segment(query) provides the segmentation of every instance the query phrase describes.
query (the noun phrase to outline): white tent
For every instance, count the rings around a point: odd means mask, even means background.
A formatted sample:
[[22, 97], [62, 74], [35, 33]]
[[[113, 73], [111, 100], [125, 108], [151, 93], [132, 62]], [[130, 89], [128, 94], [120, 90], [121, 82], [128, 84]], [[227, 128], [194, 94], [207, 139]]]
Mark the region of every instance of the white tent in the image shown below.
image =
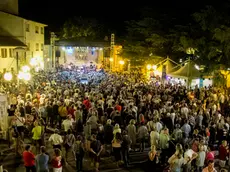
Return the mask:
[[186, 63], [185, 61], [185, 65], [181, 67], [181, 68], [176, 71], [173, 72], [168, 75], [170, 76], [179, 78], [190, 79], [196, 79], [200, 78], [201, 74], [199, 70], [199, 69], [196, 68], [196, 64], [193, 61], [189, 60]]
[[166, 66], [166, 74], [167, 74], [171, 73], [177, 69], [178, 69], [178, 68], [180, 65], [174, 61], [169, 58], [166, 58], [166, 59], [158, 63], [157, 66], [158, 66], [157, 71], [158, 71], [162, 72], [163, 68], [163, 66]]

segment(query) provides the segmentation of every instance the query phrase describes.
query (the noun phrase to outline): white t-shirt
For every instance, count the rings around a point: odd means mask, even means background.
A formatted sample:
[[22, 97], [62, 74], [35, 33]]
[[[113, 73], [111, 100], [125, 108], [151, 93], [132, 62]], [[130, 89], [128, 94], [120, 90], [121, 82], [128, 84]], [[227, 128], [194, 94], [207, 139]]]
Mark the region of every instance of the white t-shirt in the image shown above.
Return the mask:
[[67, 132], [70, 128], [71, 130], [72, 122], [72, 121], [68, 119], [67, 119], [63, 121], [62, 124], [64, 127], [64, 131]]
[[186, 164], [189, 158], [190, 159], [191, 159], [193, 154], [195, 153], [192, 149], [188, 149], [184, 154], [184, 163]]
[[53, 145], [58, 145], [62, 143], [63, 143], [63, 141], [62, 137], [58, 134], [52, 134], [49, 139], [50, 143], [51, 141]]

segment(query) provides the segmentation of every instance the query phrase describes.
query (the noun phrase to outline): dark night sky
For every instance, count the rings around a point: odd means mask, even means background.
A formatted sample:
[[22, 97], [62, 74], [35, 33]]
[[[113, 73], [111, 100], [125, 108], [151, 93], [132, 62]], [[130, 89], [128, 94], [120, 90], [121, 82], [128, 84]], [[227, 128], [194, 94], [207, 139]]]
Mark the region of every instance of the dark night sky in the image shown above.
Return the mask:
[[108, 27], [119, 31], [120, 30], [124, 29], [124, 21], [138, 18], [140, 15], [140, 9], [147, 6], [153, 8], [155, 12], [160, 13], [164, 12], [169, 13], [173, 16], [173, 15], [178, 16], [182, 18], [181, 20], [185, 20], [189, 17], [192, 12], [198, 11], [206, 5], [213, 3], [211, 1], [201, 0], [162, 0], [149, 0], [150, 2], [144, 0], [132, 1], [126, 0], [120, 1], [120, 0], [100, 2], [99, 0], [90, 1], [82, 0], [66, 0], [62, 1], [52, 0], [42, 0], [36, 1], [36, 3], [32, 0], [19, 0], [19, 11], [20, 15], [26, 18], [47, 24], [48, 24], [51, 30], [56, 30], [62, 25], [65, 20], [74, 16], [80, 16], [84, 17], [95, 18], [101, 22]]

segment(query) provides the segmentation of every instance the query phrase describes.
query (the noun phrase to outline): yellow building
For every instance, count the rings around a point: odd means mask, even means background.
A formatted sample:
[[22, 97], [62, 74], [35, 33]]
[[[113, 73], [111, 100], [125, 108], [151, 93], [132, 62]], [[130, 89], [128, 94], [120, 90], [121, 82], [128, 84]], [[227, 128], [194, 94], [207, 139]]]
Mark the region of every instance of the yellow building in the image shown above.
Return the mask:
[[[47, 25], [29, 20], [23, 18], [16, 15], [11, 14], [1, 11], [0, 12], [0, 68], [0, 72], [4, 71], [8, 71], [13, 69], [16, 70], [17, 62], [17, 57], [19, 61], [19, 67], [24, 64], [28, 64], [32, 58], [36, 58], [43, 59], [44, 36], [44, 29]], [[1, 3], [0, 5], [0, 11], [1, 9]]]

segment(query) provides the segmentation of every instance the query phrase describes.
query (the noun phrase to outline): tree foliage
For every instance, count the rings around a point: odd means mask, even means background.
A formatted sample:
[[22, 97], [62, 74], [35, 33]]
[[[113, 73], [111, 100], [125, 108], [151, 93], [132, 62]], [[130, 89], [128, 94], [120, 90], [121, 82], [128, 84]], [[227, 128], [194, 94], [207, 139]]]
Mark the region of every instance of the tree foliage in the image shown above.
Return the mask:
[[[169, 15], [165, 15], [156, 17], [150, 15], [151, 13], [137, 21], [131, 21], [127, 22], [127, 36], [125, 40], [124, 47], [122, 54], [132, 60], [137, 60], [144, 59], [144, 61], [156, 56], [164, 57], [168, 56], [176, 60], [176, 59], [192, 56], [196, 63], [206, 66], [206, 71], [209, 72], [215, 70], [230, 68], [230, 19], [228, 15], [229, 7], [230, 6], [224, 5], [220, 8], [209, 6], [191, 15], [192, 20], [182, 24]], [[187, 50], [193, 50], [192, 54], [189, 54]]]
[[199, 12], [195, 13], [193, 16], [196, 22], [199, 26], [197, 30], [198, 33], [199, 31], [200, 37], [195, 41], [196, 43], [197, 52], [196, 53], [199, 57], [198, 61], [201, 63], [205, 64], [207, 71], [212, 71], [215, 69], [225, 69], [230, 67], [230, 35], [229, 18], [226, 14], [223, 7], [222, 11], [218, 11], [214, 8], [209, 6]]
[[121, 55], [127, 57], [132, 60], [135, 60], [140, 61], [141, 58], [143, 60], [141, 61], [146, 61], [153, 60], [153, 56], [155, 59], [159, 59], [159, 57], [165, 57], [172, 54], [173, 50], [172, 49], [173, 41], [172, 37], [172, 33], [168, 33], [164, 28], [163, 30], [163, 25], [158, 21], [152, 18], [143, 18], [142, 20], [136, 21], [131, 21], [127, 22], [127, 29], [128, 33], [125, 42], [123, 50]]
[[61, 38], [68, 39], [75, 39], [84, 38], [95, 39], [100, 36], [103, 30], [102, 25], [99, 24], [96, 20], [92, 19], [87, 19], [80, 17], [75, 17], [66, 21], [61, 29]]

